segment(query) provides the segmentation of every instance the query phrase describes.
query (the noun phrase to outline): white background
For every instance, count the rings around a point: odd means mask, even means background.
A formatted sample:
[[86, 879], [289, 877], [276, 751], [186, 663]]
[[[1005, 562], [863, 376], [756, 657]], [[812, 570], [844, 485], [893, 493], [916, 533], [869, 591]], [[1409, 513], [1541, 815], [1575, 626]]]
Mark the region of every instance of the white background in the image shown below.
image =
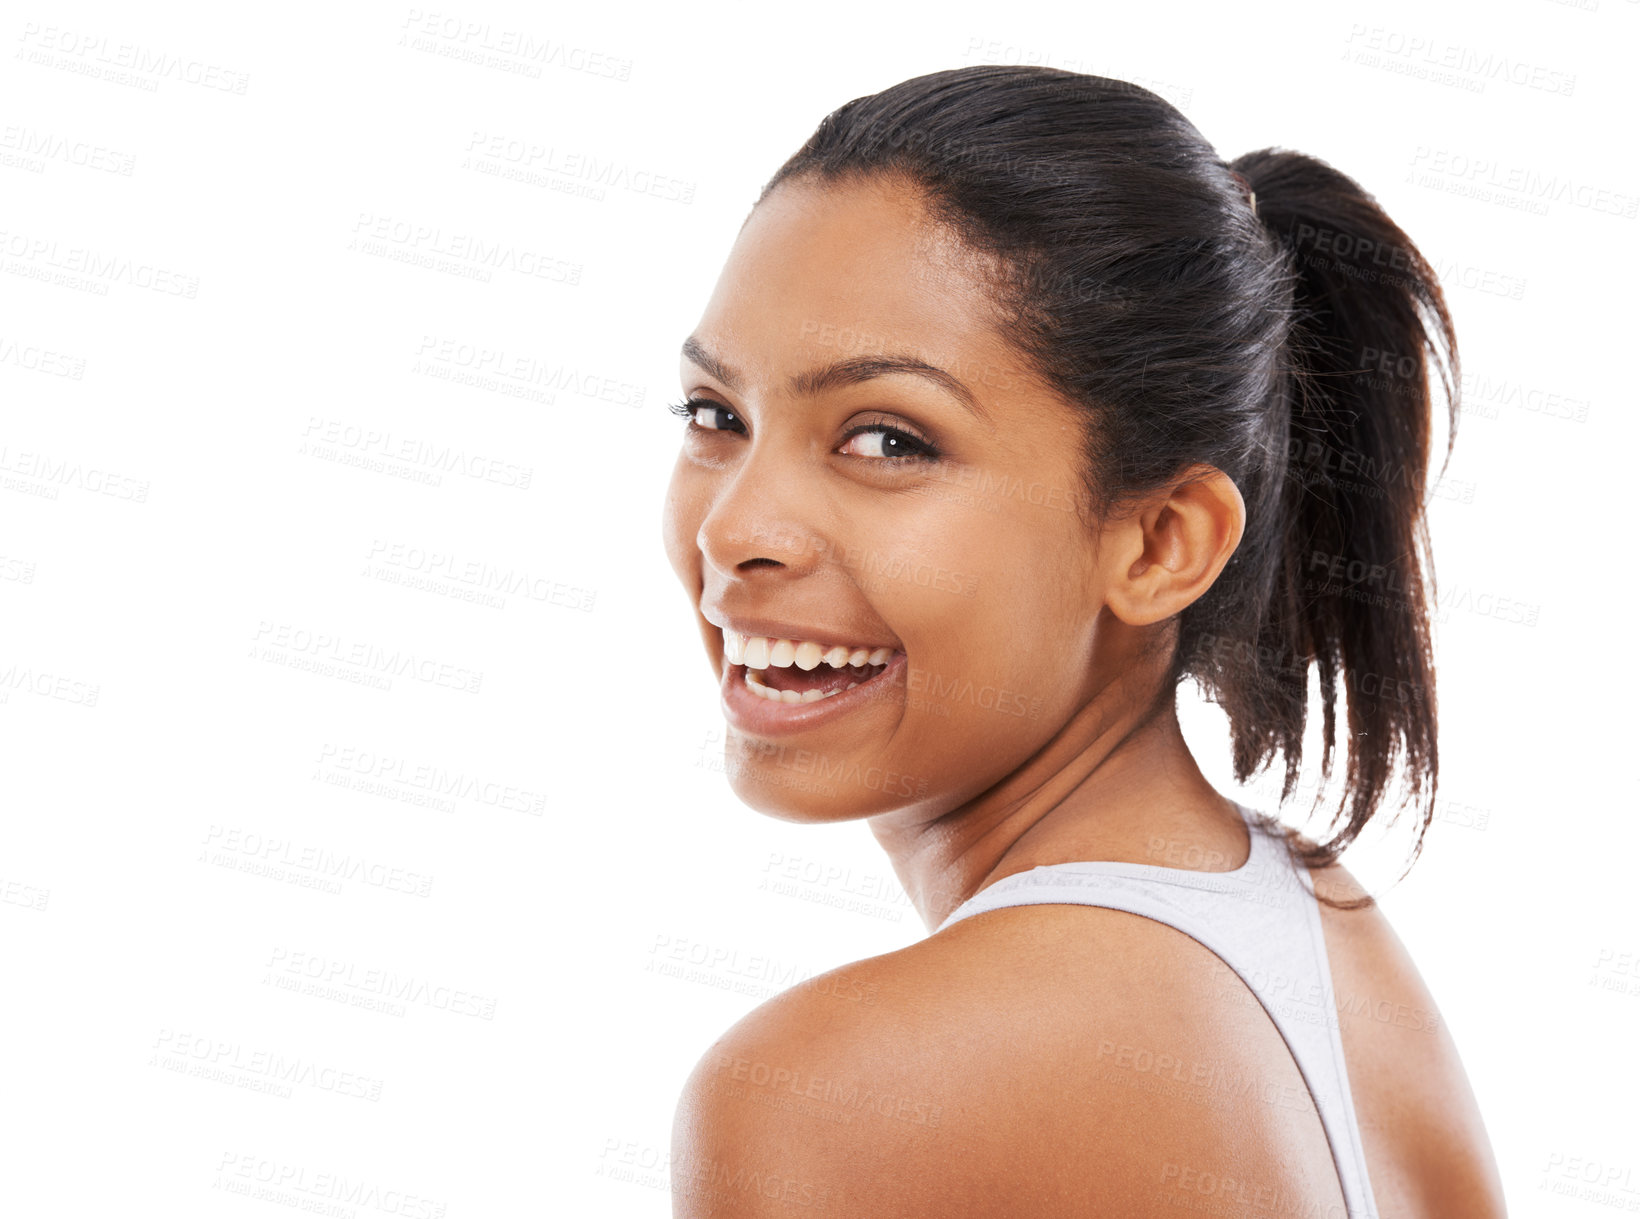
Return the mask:
[[[1458, 327], [1469, 404], [1432, 515], [1440, 588], [1441, 815], [1412, 874], [1383, 900], [1462, 1047], [1516, 1214], [1586, 1217], [1640, 1209], [1633, 1033], [1640, 1019], [1630, 653], [1634, 281], [1636, 2], [1322, 6], [950, 4], [526, 6], [482, 1], [457, 7], [8, 4], [0, 21], [0, 467], [0, 977], [0, 1206], [15, 1214], [278, 1215], [301, 1204], [361, 1215], [667, 1215], [664, 1157], [678, 1088], [712, 1038], [785, 984], [924, 935], [864, 825], [792, 827], [741, 807], [720, 770], [722, 718], [689, 607], [660, 550], [660, 506], [679, 439], [677, 357], [757, 189], [832, 107], [910, 76], [975, 62], [1037, 62], [1134, 80], [1176, 103], [1226, 157], [1275, 143], [1324, 158], [1366, 184], [1441, 270]], [[496, 605], [410, 584], [442, 562], [519, 581]], [[1231, 789], [1221, 723], [1197, 706], [1186, 724], [1208, 774]], [[1347, 861], [1380, 884], [1394, 876], [1396, 837]], [[483, 351], [541, 375], [461, 384]], [[387, 974], [420, 994], [386, 1011], [360, 1005]], [[396, 654], [417, 664], [383, 690], [351, 680]], [[523, 33], [545, 57], [480, 49]], [[481, 264], [474, 242], [543, 275]], [[469, 790], [427, 804], [428, 775]], [[613, 172], [591, 195], [574, 164]], [[456, 273], [415, 263], [436, 248]]]

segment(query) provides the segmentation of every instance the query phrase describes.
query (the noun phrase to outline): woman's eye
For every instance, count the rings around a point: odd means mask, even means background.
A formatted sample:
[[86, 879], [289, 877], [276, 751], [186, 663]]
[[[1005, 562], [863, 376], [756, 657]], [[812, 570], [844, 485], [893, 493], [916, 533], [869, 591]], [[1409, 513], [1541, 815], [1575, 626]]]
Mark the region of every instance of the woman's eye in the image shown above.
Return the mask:
[[712, 401], [698, 398], [691, 398], [681, 403], [670, 404], [668, 408], [672, 413], [689, 419], [692, 426], [707, 430], [745, 430], [739, 426], [739, 417], [730, 409]]
[[[846, 436], [841, 448], [856, 447], [847, 455], [891, 462], [935, 461], [940, 455], [934, 446], [907, 431], [884, 424], [871, 424], [856, 428]], [[745, 429], [741, 417], [730, 409], [714, 401], [700, 398], [690, 398], [680, 403], [669, 404], [668, 411], [689, 420], [691, 429], [743, 433]]]
[[845, 449], [857, 440], [862, 442], [859, 447], [864, 450], [850, 455], [894, 461], [919, 461], [932, 460], [939, 455], [932, 446], [907, 432], [887, 425], [879, 424], [863, 426], [850, 433], [844, 444]]

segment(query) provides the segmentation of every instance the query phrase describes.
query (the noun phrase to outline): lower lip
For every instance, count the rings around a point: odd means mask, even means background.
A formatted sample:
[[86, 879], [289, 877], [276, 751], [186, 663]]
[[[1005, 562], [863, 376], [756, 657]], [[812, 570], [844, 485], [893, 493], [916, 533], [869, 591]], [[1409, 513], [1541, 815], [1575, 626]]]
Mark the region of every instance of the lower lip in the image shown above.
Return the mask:
[[727, 665], [723, 681], [721, 705], [726, 717], [733, 727], [748, 735], [770, 737], [804, 732], [846, 716], [879, 699], [882, 688], [900, 679], [904, 671], [906, 654], [899, 650], [877, 676], [852, 688], [825, 698], [806, 703], [776, 702], [755, 693], [746, 686], [743, 665]]

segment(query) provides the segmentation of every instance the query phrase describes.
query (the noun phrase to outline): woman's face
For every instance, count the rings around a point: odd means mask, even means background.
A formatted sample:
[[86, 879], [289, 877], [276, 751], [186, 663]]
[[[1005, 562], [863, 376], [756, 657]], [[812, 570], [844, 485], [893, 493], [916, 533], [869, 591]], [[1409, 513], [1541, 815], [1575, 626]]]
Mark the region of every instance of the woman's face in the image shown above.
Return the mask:
[[[1079, 514], [1081, 432], [1073, 410], [1036, 382], [998, 331], [981, 261], [928, 219], [915, 190], [883, 180], [824, 189], [793, 180], [776, 189], [745, 223], [681, 363], [682, 389], [700, 403], [685, 429], [664, 512], [667, 554], [693, 604], [711, 665], [721, 678], [730, 782], [741, 800], [767, 814], [800, 821], [847, 820], [910, 807], [936, 815], [968, 801], [1023, 764], [1091, 698], [1110, 669], [1106, 636], [1120, 625], [1104, 614], [1095, 538]], [[727, 626], [749, 635], [822, 645], [773, 652], [766, 685], [823, 692], [876, 673], [851, 690], [795, 703], [772, 700], [750, 690]], [[839, 670], [830, 664], [862, 649], [895, 653], [885, 666]], [[926, 375], [884, 365], [889, 358], [933, 366]], [[755, 639], [744, 658], [755, 667], [765, 660]]]

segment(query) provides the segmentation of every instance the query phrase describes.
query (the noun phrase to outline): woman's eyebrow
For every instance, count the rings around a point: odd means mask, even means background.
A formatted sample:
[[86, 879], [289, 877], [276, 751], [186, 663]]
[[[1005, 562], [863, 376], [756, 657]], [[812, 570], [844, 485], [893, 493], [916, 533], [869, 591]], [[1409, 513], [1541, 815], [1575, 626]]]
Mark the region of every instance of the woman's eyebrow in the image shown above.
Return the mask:
[[[913, 356], [880, 353], [850, 357], [794, 375], [787, 383], [793, 396], [810, 397], [832, 388], [862, 383], [880, 376], [901, 373], [918, 376], [940, 387], [968, 411], [989, 426], [992, 421], [971, 390], [957, 377], [945, 370]], [[738, 393], [742, 388], [740, 375], [712, 353], [692, 335], [682, 345], [682, 355]]]

